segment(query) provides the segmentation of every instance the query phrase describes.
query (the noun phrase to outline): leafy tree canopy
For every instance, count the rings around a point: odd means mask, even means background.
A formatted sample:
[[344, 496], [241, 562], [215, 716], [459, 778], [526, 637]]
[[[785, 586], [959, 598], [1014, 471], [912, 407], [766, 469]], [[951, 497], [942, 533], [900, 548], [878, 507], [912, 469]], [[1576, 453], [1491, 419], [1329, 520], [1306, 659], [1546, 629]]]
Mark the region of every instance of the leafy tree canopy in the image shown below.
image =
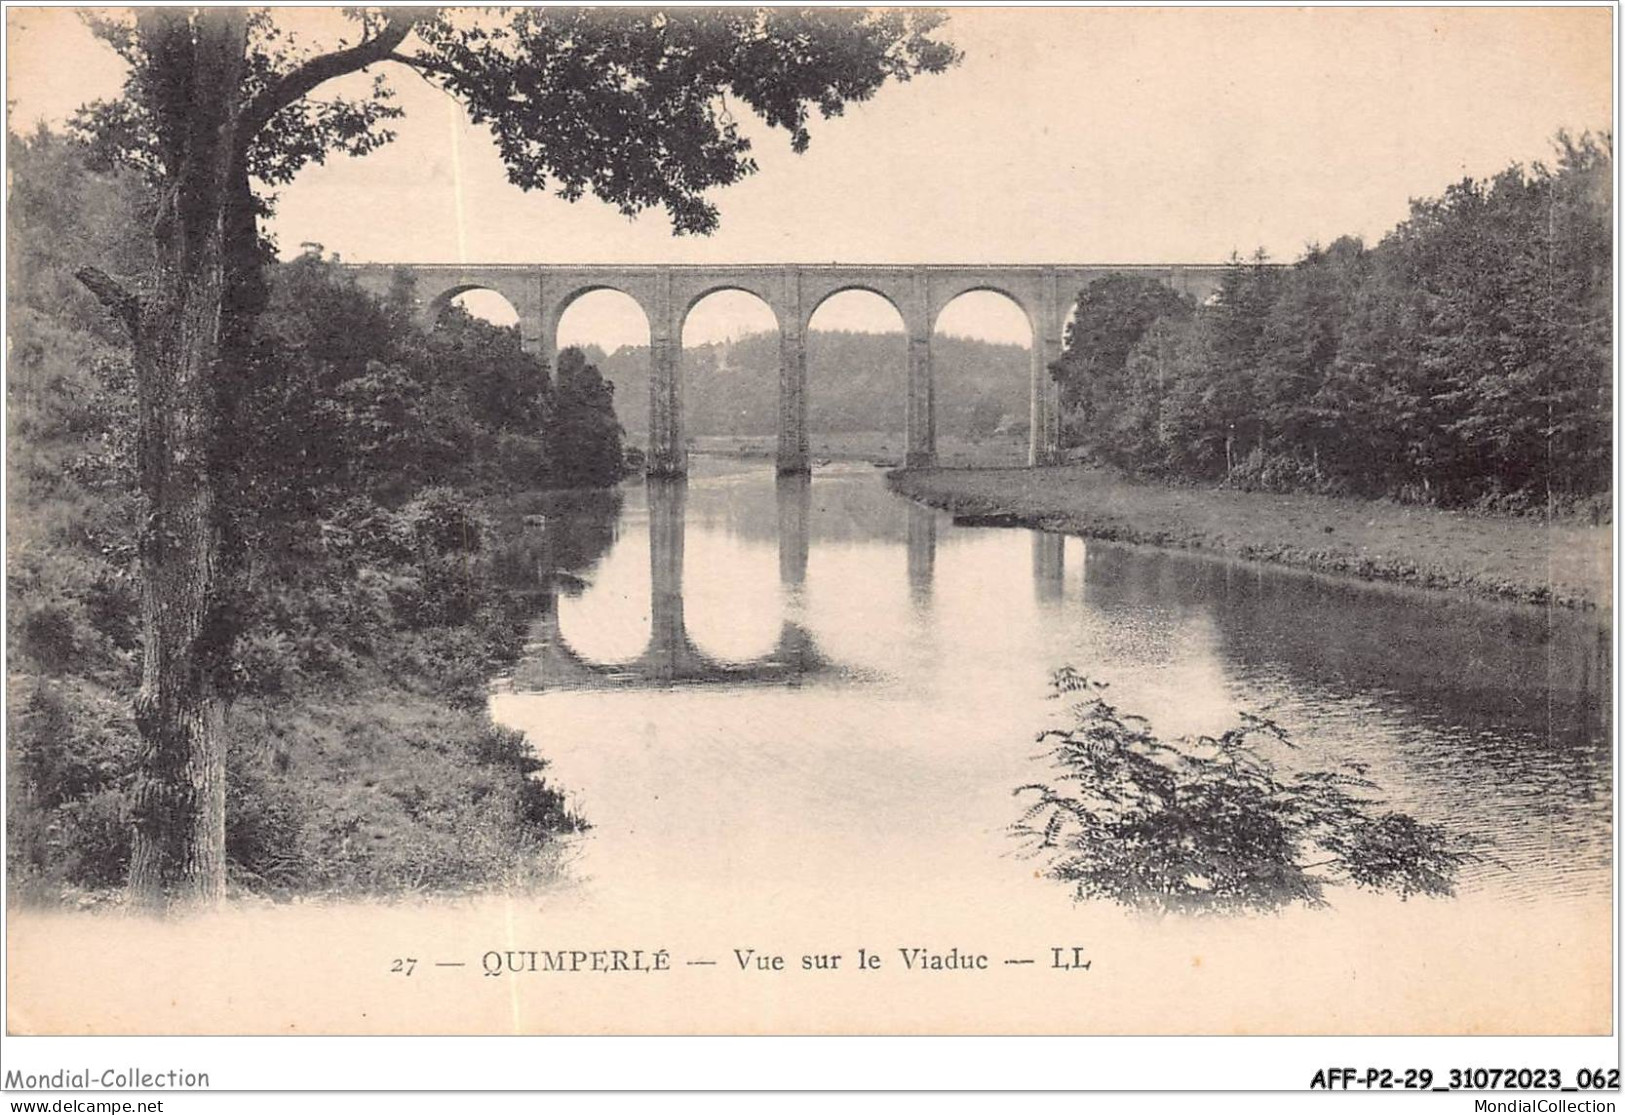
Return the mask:
[[[156, 188], [153, 264], [137, 289], [91, 265], [76, 272], [131, 335], [136, 409], [144, 659], [136, 718], [150, 758], [136, 804], [131, 891], [153, 904], [218, 899], [224, 889], [226, 772], [218, 700], [232, 622], [229, 585], [249, 568], [232, 520], [237, 453], [233, 443], [257, 369], [255, 324], [272, 300], [257, 222], [268, 206], [252, 184], [276, 186], [333, 150], [362, 155], [392, 138], [387, 123], [401, 112], [391, 99], [387, 67], [405, 67], [456, 97], [493, 132], [512, 181], [529, 190], [551, 185], [568, 200], [590, 191], [628, 215], [661, 204], [678, 232], [709, 232], [719, 217], [704, 192], [753, 172], [750, 148], [730, 110], [730, 97], [790, 133], [794, 149], [806, 147], [810, 113], [831, 116], [892, 80], [947, 68], [957, 52], [932, 37], [942, 17], [921, 11], [814, 10], [354, 9], [345, 41], [312, 49], [269, 9], [148, 7], [91, 24], [131, 66], [122, 99], [87, 107], [76, 123], [103, 159], [141, 166]], [[370, 425], [383, 458], [405, 448], [402, 418], [423, 395], [401, 376], [382, 367], [345, 410]], [[352, 99], [337, 78], [370, 75], [370, 93]], [[593, 391], [575, 401], [600, 406]]]
[[[475, 122], [489, 125], [514, 183], [529, 190], [553, 187], [568, 200], [590, 191], [628, 215], [662, 205], [679, 233], [710, 233], [719, 217], [704, 191], [735, 182], [757, 170], [750, 139], [741, 134], [730, 97], [789, 133], [796, 152], [808, 148], [810, 115], [840, 116], [846, 103], [867, 100], [887, 81], [946, 70], [960, 54], [935, 36], [943, 17], [934, 11], [814, 8], [644, 9], [643, 8], [345, 9], [354, 32], [333, 48], [321, 52], [277, 24], [271, 8], [247, 15], [247, 61], [241, 78], [243, 159], [252, 178], [269, 185], [283, 184], [331, 151], [363, 155], [395, 138], [388, 122], [399, 117], [387, 68], [405, 66], [463, 101]], [[178, 8], [89, 17], [92, 29], [131, 64], [122, 98], [88, 105], [74, 122], [105, 159], [132, 162], [155, 176], [172, 173], [186, 146], [186, 115], [173, 110], [188, 98], [187, 67], [167, 64], [158, 52], [173, 48], [161, 25], [198, 19], [197, 13]], [[318, 89], [333, 79], [360, 71], [373, 75], [370, 91], [360, 98]]]

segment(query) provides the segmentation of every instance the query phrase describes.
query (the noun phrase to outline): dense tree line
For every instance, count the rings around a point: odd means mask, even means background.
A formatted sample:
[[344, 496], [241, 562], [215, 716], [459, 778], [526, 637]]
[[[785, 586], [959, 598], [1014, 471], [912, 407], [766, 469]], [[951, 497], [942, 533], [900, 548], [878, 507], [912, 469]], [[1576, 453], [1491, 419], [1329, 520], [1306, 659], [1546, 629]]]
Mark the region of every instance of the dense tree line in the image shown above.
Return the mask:
[[[415, 326], [406, 285], [382, 302], [361, 291], [318, 257], [267, 267], [265, 304], [242, 343], [246, 357], [217, 401], [222, 429], [219, 571], [230, 603], [218, 613], [223, 730], [229, 742], [227, 852], [230, 878], [255, 889], [467, 884], [509, 875], [552, 835], [574, 824], [520, 735], [492, 726], [484, 711], [487, 678], [517, 651], [525, 618], [514, 581], [561, 558], [510, 509], [532, 489], [613, 484], [624, 470], [610, 387], [578, 353], [566, 353], [553, 380], [510, 331], [450, 311], [432, 333]], [[46, 132], [10, 140], [8, 691], [8, 866], [19, 893], [97, 892], [120, 885], [129, 869], [142, 752], [131, 710], [144, 645], [137, 588], [137, 471], [131, 342], [73, 276], [84, 257], [140, 273], [153, 192], [138, 175], [93, 164], [83, 145]]]
[[1352, 237], [1311, 249], [1291, 267], [1272, 266], [1261, 256], [1232, 264], [1211, 304], [1193, 307], [1150, 280], [1104, 278], [1082, 292], [1063, 358], [1052, 367], [1066, 405], [1064, 427], [1068, 443], [1132, 471], [1272, 489], [1382, 496], [1435, 504], [1516, 509], [1580, 503], [1606, 494], [1611, 481], [1611, 136], [1558, 136], [1555, 164], [1513, 165], [1488, 180], [1464, 179], [1436, 198], [1412, 201], [1410, 216], [1371, 249]]

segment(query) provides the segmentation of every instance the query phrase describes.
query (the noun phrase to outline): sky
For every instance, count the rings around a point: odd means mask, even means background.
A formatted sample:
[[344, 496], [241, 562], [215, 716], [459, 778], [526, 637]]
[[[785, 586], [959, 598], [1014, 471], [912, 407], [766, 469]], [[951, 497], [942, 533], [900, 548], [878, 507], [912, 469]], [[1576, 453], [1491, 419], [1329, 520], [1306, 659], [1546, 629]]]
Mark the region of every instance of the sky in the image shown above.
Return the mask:
[[[889, 86], [835, 120], [815, 121], [810, 150], [794, 155], [784, 134], [751, 121], [759, 174], [715, 194], [722, 228], [710, 237], [675, 237], [659, 210], [630, 220], [592, 198], [573, 203], [511, 187], [487, 132], [469, 123], [455, 101], [398, 66], [391, 75], [406, 113], [393, 144], [363, 159], [336, 158], [280, 190], [271, 229], [286, 256], [310, 240], [352, 262], [580, 262], [1201, 263], [1262, 249], [1288, 262], [1310, 244], [1353, 233], [1373, 242], [1407, 214], [1409, 198], [1439, 194], [1450, 182], [1550, 156], [1555, 132], [1613, 129], [1611, 8], [1002, 8], [951, 8], [946, 34], [965, 54], [953, 71]], [[61, 121], [82, 101], [117, 93], [120, 61], [86, 32], [70, 9], [8, 8], [8, 126]], [[610, 295], [579, 301], [561, 327], [560, 343], [641, 344], [647, 328], [631, 305]], [[951, 305], [940, 330], [1026, 344], [1025, 318], [995, 294]], [[699, 305], [685, 333], [691, 342], [747, 331], [766, 309], [739, 294]], [[869, 295], [823, 306], [816, 328], [897, 329], [892, 310]], [[319, 43], [337, 26], [332, 9], [305, 8], [291, 14]]]

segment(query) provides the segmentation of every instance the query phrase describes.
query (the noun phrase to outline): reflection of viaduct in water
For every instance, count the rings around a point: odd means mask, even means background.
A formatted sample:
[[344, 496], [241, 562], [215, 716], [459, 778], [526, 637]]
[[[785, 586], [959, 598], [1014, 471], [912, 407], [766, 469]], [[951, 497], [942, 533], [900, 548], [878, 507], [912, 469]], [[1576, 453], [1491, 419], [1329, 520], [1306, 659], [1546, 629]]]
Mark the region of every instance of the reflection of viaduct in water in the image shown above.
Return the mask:
[[[643, 653], [630, 663], [594, 663], [569, 646], [560, 629], [557, 589], [549, 589], [546, 610], [533, 629], [531, 645], [514, 671], [513, 684], [516, 690], [631, 688], [702, 684], [777, 685], [834, 674], [838, 669], [822, 655], [809, 632], [793, 621], [783, 622], [777, 644], [766, 655], [749, 662], [722, 661], [704, 653], [694, 645], [686, 629], [682, 586], [685, 526], [686, 480], [650, 478], [647, 485], [650, 550], [650, 640]], [[799, 592], [805, 580], [809, 547], [810, 477], [800, 475], [780, 477], [778, 488], [780, 582], [789, 595]]]
[[1032, 535], [1032, 556], [1035, 596], [1041, 603], [1061, 600], [1064, 593], [1066, 535], [1044, 531], [1034, 531]]
[[516, 310], [523, 346], [552, 362], [560, 319], [575, 299], [596, 290], [619, 290], [639, 304], [649, 325], [651, 354], [649, 472], [659, 475], [682, 475], [688, 470], [680, 374], [681, 337], [688, 314], [701, 299], [719, 290], [741, 290], [761, 298], [777, 317], [781, 339], [778, 462], [780, 472], [806, 472], [810, 463], [807, 421], [806, 334], [813, 315], [824, 300], [842, 291], [861, 290], [880, 295], [898, 311], [908, 337], [906, 463], [912, 468], [935, 464], [935, 418], [932, 337], [941, 311], [960, 294], [992, 290], [1009, 298], [1027, 315], [1033, 338], [1030, 366], [1030, 464], [1049, 463], [1058, 449], [1058, 399], [1048, 368], [1061, 354], [1066, 319], [1080, 290], [1099, 277], [1123, 273], [1148, 276], [1201, 302], [1219, 288], [1224, 265], [861, 265], [833, 264], [665, 265], [524, 265], [368, 264], [349, 267], [363, 287], [381, 295], [390, 291], [397, 270], [415, 277], [421, 313], [431, 321], [450, 300], [469, 290], [484, 289], [502, 294]]
[[918, 604], [929, 602], [934, 581], [937, 540], [937, 512], [930, 508], [910, 501], [907, 505], [907, 572], [911, 598]]
[[[611, 663], [593, 661], [572, 647], [560, 628], [558, 588], [551, 583], [544, 596], [544, 609], [532, 628], [531, 642], [513, 674], [512, 687], [517, 690], [636, 688], [710, 684], [771, 686], [852, 673], [823, 654], [810, 631], [792, 618], [783, 621], [773, 649], [753, 660], [740, 662], [716, 658], [697, 647], [689, 635], [684, 612], [683, 573], [688, 492], [686, 479], [650, 478], [647, 483], [650, 571], [650, 635], [644, 650], [632, 661]], [[779, 583], [792, 615], [797, 614], [806, 583], [811, 539], [811, 478], [805, 474], [785, 474], [777, 477], [776, 508]], [[897, 508], [904, 514], [906, 571], [909, 594], [917, 606], [929, 606], [933, 589], [942, 512], [906, 500]], [[1040, 601], [1059, 600], [1063, 590], [1065, 537], [1035, 530], [1032, 543], [1034, 588]]]

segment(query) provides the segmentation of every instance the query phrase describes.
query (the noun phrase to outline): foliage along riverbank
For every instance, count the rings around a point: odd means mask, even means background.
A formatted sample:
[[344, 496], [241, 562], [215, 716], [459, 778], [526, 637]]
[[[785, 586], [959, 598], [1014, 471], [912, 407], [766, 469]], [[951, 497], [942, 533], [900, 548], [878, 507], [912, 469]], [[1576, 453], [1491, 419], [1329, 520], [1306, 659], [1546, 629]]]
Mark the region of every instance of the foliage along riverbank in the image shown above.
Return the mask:
[[1063, 446], [1091, 465], [1035, 470], [893, 472], [893, 490], [957, 515], [1125, 542], [1207, 551], [1329, 573], [1572, 607], [1607, 607], [1611, 601], [1611, 533], [1604, 525], [1611, 500], [1612, 136], [1558, 134], [1556, 165], [1512, 166], [1486, 182], [1466, 178], [1435, 199], [1412, 200], [1410, 216], [1373, 248], [1346, 237], [1283, 268], [1235, 259], [1214, 298], [1200, 307], [1147, 278], [1113, 275], [1081, 291], [1063, 356], [1049, 368], [1060, 389]]
[[[540, 577], [570, 564], [569, 549], [607, 545], [607, 540], [569, 540], [535, 519], [553, 498], [532, 489], [614, 484], [626, 467], [609, 387], [577, 352], [564, 353], [554, 374], [521, 349], [516, 334], [451, 312], [432, 333], [414, 325], [406, 290], [381, 303], [314, 256], [279, 265], [266, 254], [267, 303], [253, 323], [252, 361], [219, 397], [218, 492], [221, 568], [231, 607], [210, 632], [226, 762], [227, 874], [232, 891], [259, 895], [377, 894], [499, 886], [545, 873], [556, 838], [580, 826], [522, 734], [493, 725], [485, 709], [488, 679], [517, 657]], [[11, 140], [9, 255], [7, 873], [12, 897], [29, 902], [118, 902], [128, 870], [144, 765], [132, 709], [142, 670], [134, 454], [135, 409], [129, 345], [73, 272], [87, 258], [121, 274], [143, 272], [151, 194], [137, 176], [97, 167], [80, 145], [45, 132]]]
[[1583, 608], [1611, 606], [1611, 529], [1575, 520], [1489, 515], [1351, 498], [1174, 486], [1130, 479], [1110, 468], [1080, 465], [1037, 469], [901, 470], [888, 473], [888, 485], [897, 493], [973, 522], [1028, 527], [1114, 541], [1199, 551], [1327, 573], [1539, 603]]
[[1148, 278], [1118, 275], [1100, 279], [1081, 292], [1063, 356], [1049, 368], [1061, 390], [1064, 443], [1086, 459], [1117, 466], [1134, 475], [1269, 491], [1384, 498], [1432, 506], [1523, 512], [1584, 511], [1603, 519], [1612, 503], [1612, 136], [1558, 134], [1554, 165], [1511, 166], [1488, 180], [1464, 179], [1437, 198], [1412, 200], [1410, 215], [1372, 248], [1349, 236], [1310, 250], [1288, 268], [1236, 259], [1211, 301], [1199, 307]]

